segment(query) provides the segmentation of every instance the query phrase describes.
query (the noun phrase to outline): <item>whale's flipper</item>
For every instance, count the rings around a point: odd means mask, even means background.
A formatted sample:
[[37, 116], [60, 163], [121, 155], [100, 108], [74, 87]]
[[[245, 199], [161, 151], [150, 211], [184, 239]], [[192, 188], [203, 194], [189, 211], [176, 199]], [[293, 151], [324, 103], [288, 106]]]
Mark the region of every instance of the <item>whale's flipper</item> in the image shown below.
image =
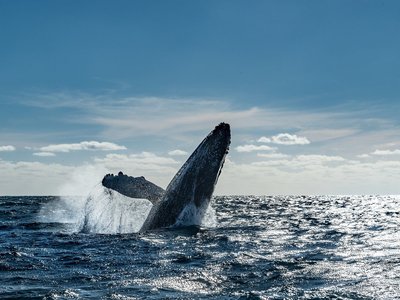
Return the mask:
[[102, 185], [107, 188], [114, 190], [128, 197], [134, 198], [138, 198], [147, 199], [154, 204], [161, 199], [165, 192], [162, 188], [149, 181], [146, 180], [143, 176], [139, 177], [131, 177], [119, 172], [118, 175], [109, 174], [105, 175], [102, 181]]
[[230, 128], [229, 124], [221, 123], [204, 139], [177, 173], [168, 186], [163, 197], [152, 208], [140, 231], [144, 231], [158, 228], [171, 226], [175, 224], [181, 214], [188, 205], [193, 205], [204, 213], [207, 208], [223, 165], [225, 157], [228, 152], [230, 141]]

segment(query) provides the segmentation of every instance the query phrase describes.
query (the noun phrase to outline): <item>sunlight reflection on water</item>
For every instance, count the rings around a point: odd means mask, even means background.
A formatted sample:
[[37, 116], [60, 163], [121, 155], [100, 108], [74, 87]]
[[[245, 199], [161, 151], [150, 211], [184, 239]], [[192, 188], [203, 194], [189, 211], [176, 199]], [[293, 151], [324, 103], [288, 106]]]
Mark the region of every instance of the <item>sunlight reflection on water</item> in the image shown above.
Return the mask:
[[26, 298], [33, 297], [67, 299], [74, 297], [89, 299], [110, 298], [120, 299], [147, 298], [154, 299], [179, 298], [202, 299], [207, 298], [246, 299], [400, 299], [400, 196], [280, 196], [274, 197], [234, 196], [228, 197], [214, 197], [212, 205], [215, 211], [217, 223], [215, 228], [203, 228], [193, 227], [176, 230], [162, 230], [139, 234], [89, 234], [69, 232], [65, 224], [38, 218], [41, 206], [49, 214], [58, 206], [48, 206], [58, 198], [40, 197], [24, 197], [20, 198], [0, 197], [0, 235], [1, 239], [0, 262], [0, 298], [15, 297]]

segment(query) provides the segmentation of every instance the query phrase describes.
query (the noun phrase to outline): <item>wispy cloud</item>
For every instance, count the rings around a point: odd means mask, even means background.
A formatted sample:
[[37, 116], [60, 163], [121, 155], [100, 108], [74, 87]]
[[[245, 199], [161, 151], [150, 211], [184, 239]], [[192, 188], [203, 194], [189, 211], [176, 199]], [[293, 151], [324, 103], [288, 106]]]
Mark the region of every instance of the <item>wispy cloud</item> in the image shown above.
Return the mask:
[[68, 122], [97, 124], [104, 128], [104, 134], [111, 133], [118, 137], [123, 137], [137, 135], [145, 135], [196, 131], [209, 127], [209, 124], [216, 124], [222, 121], [230, 122], [233, 127], [238, 129], [253, 128], [267, 128], [271, 129], [292, 128], [308, 129], [307, 124], [318, 123], [330, 124], [326, 119], [330, 119], [334, 125], [334, 121], [347, 115], [343, 113], [325, 112], [301, 112], [284, 109], [274, 109], [256, 106], [238, 109], [232, 105], [233, 101], [228, 100], [199, 98], [169, 98], [147, 97], [122, 97], [116, 93], [102, 94], [64, 93], [55, 93], [32, 95], [26, 95], [22, 104], [49, 109], [57, 109], [66, 107], [73, 108], [79, 111], [79, 118], [69, 115]]
[[297, 161], [301, 163], [312, 164], [319, 164], [335, 162], [346, 162], [344, 161], [350, 162], [344, 158], [340, 156], [320, 155], [299, 155], [295, 157], [295, 161]]
[[287, 133], [280, 133], [280, 134], [273, 136], [270, 138], [264, 136], [258, 139], [258, 142], [265, 143], [271, 143], [285, 145], [303, 145], [310, 144], [310, 141], [305, 137], [294, 135]]
[[335, 127], [332, 123], [326, 129], [324, 124], [320, 124], [320, 126], [313, 128], [302, 129], [302, 134], [306, 136], [313, 141], [320, 141], [318, 142], [324, 141], [333, 140], [342, 138], [355, 136], [361, 132], [361, 128], [355, 128], [349, 124], [349, 128], [342, 128], [339, 122]]
[[10, 145], [6, 145], [4, 146], [0, 146], [0, 152], [11, 152], [16, 150], [16, 148], [14, 146]]
[[371, 154], [379, 156], [383, 156], [396, 155], [400, 155], [400, 149], [396, 149], [394, 150], [376, 150], [373, 152]]
[[269, 161], [271, 160], [266, 161], [254, 162], [251, 164], [256, 165], [262, 165], [267, 166], [272, 165], [292, 168], [305, 167], [316, 165], [320, 165], [332, 163], [337, 163], [337, 162], [341, 163], [346, 161], [350, 162], [344, 158], [340, 156], [318, 155], [297, 155], [290, 159], [284, 159], [277, 161]]
[[130, 162], [139, 164], [144, 165], [166, 165], [177, 164], [178, 162], [172, 158], [168, 157], [159, 156], [153, 153], [149, 152], [144, 152], [137, 154], [113, 154], [115, 153], [108, 154], [103, 158], [96, 158], [95, 161], [98, 162], [117, 162], [115, 161], [124, 162]]
[[248, 144], [244, 145], [241, 145], [236, 147], [236, 151], [239, 152], [246, 152], [263, 151], [274, 151], [275, 149], [275, 148], [265, 145], [259, 145]]
[[33, 153], [34, 156], [45, 157], [51, 157], [55, 156], [55, 154], [51, 152], [37, 152]]
[[[383, 144], [400, 136], [399, 131], [389, 132], [397, 124], [397, 120], [381, 119], [371, 116], [370, 111], [361, 108], [341, 107], [335, 110], [315, 111], [300, 111], [291, 109], [250, 106], [239, 109], [232, 104], [236, 101], [225, 99], [180, 98], [136, 97], [122, 96], [116, 91], [101, 94], [75, 93], [66, 92], [30, 95], [26, 95], [19, 101], [26, 105], [35, 106], [48, 109], [57, 110], [65, 107], [72, 108], [79, 113], [65, 116], [65, 124], [76, 123], [85, 126], [89, 124], [97, 126], [98, 136], [105, 138], [123, 139], [138, 136], [161, 136], [173, 139], [192, 139], [194, 135], [202, 135], [214, 125], [222, 121], [228, 122], [236, 132], [236, 137], [243, 132], [247, 137], [244, 142], [253, 139], [255, 134], [266, 130], [284, 132], [296, 131], [297, 135], [289, 134], [283, 134], [273, 137], [266, 137], [260, 142], [272, 142], [283, 145], [305, 145], [311, 142], [328, 142], [342, 143], [343, 149], [348, 149], [350, 144], [365, 149], [373, 140], [376, 145]], [[249, 131], [254, 136], [248, 138]]]
[[278, 159], [289, 158], [290, 156], [290, 155], [279, 153], [257, 153], [258, 158], [259, 157], [271, 159]]
[[107, 151], [124, 150], [128, 149], [124, 146], [122, 146], [112, 143], [108, 142], [88, 141], [84, 141], [79, 143], [63, 144], [53, 144], [43, 147], [39, 148], [43, 152], [66, 152], [84, 150], [96, 150]]
[[188, 152], [178, 149], [170, 151], [167, 153], [172, 156], [183, 156], [188, 155]]

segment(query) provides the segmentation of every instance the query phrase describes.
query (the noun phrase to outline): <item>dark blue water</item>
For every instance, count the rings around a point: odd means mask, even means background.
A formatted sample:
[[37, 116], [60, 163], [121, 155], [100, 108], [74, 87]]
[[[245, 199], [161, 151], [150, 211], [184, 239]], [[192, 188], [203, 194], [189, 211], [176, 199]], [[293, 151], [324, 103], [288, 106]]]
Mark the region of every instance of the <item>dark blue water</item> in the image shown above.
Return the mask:
[[[74, 224], [43, 221], [43, 206], [63, 201], [55, 197], [0, 197], [0, 299], [215, 299], [400, 299], [400, 198], [392, 196], [360, 196], [356, 197], [318, 196], [294, 197], [217, 197], [213, 199], [213, 206], [216, 212], [217, 224], [215, 228], [190, 227], [178, 230], [164, 230], [148, 233], [108, 234], [80, 233], [75, 230]], [[47, 209], [46, 214], [53, 213]]]

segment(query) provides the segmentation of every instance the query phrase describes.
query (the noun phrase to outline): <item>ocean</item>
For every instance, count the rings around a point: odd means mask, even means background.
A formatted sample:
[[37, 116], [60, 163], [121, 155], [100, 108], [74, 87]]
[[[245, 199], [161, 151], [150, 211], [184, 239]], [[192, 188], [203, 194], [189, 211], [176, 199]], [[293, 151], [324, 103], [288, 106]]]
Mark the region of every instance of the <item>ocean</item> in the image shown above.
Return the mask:
[[[110, 207], [98, 215], [104, 224], [97, 224], [98, 232], [80, 230], [83, 216], [73, 210], [81, 211], [80, 200], [72, 198], [27, 196], [23, 197], [0, 197], [0, 299], [400, 299], [400, 196], [230, 196], [213, 198], [210, 221], [204, 225], [137, 233], [142, 217], [135, 218], [132, 206]], [[114, 222], [124, 218], [123, 224]]]

